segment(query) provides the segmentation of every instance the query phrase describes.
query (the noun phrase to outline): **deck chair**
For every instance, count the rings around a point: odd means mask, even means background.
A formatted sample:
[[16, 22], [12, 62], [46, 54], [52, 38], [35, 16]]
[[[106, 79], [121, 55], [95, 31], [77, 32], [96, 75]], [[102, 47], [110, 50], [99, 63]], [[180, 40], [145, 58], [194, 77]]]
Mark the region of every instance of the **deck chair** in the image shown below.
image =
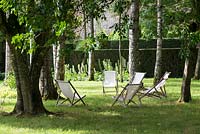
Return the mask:
[[118, 92], [118, 87], [117, 72], [115, 71], [104, 71], [104, 80], [102, 81], [103, 91], [104, 95], [105, 93], [105, 88], [115, 88], [116, 90], [116, 95]]
[[141, 105], [141, 99], [146, 96], [149, 97], [157, 97], [155, 98], [167, 97], [167, 95], [165, 87], [166, 82], [169, 77], [169, 75], [172, 73], [170, 72], [165, 72], [165, 73], [157, 83], [157, 84], [150, 88], [143, 88], [146, 90], [142, 90], [139, 92], [143, 95], [140, 95], [139, 100]]
[[140, 72], [135, 72], [133, 77], [130, 83], [127, 84], [122, 90], [120, 94], [116, 97], [114, 97], [115, 99], [112, 105], [113, 107], [117, 101], [120, 102], [122, 102], [124, 106], [130, 105], [128, 104], [131, 103], [131, 102], [136, 104], [133, 100], [133, 98], [143, 86], [142, 81], [146, 73]]
[[[76, 103], [80, 101], [85, 105], [86, 105], [84, 101], [83, 102], [83, 98], [87, 95], [80, 96], [76, 89], [75, 88], [71, 83], [70, 81], [66, 81], [56, 80], [56, 83], [58, 87], [60, 90], [57, 100], [56, 105], [62, 104], [67, 101], [69, 101], [70, 105], [72, 106], [76, 104]], [[65, 99], [61, 102], [59, 103], [61, 96], [61, 92], [64, 95]]]

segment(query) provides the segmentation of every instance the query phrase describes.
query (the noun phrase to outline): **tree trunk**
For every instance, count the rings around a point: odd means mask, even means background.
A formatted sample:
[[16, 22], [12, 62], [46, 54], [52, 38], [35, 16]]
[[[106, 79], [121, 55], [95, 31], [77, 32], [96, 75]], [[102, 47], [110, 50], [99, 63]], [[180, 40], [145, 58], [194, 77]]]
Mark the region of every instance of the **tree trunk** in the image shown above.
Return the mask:
[[54, 46], [54, 51], [53, 49], [54, 53], [54, 65], [55, 71], [54, 69], [55, 75], [54, 74], [55, 78], [55, 79], [60, 80], [64, 80], [65, 72], [65, 58], [63, 50], [64, 50], [64, 42], [61, 40], [57, 46]]
[[[15, 74], [16, 79], [17, 93], [17, 100], [16, 104], [12, 113], [17, 114], [36, 114], [47, 113], [47, 111], [44, 107], [42, 101], [39, 90], [39, 81], [40, 71], [42, 64], [42, 60], [44, 59], [38, 60], [42, 57], [38, 56], [37, 55], [36, 61], [34, 61], [32, 65], [30, 71], [28, 65], [30, 64], [23, 58], [25, 58], [21, 51], [16, 49], [15, 48], [13, 45], [10, 45], [10, 49], [12, 54], [12, 62]], [[11, 37], [7, 40], [10, 42]]]
[[194, 76], [194, 79], [199, 80], [200, 78], [200, 48], [198, 48], [198, 54], [196, 64]]
[[189, 102], [191, 99], [190, 84], [191, 86], [191, 78], [189, 73], [191, 68], [190, 65], [188, 57], [185, 62], [183, 77], [181, 91], [181, 97], [179, 98], [179, 102]]
[[[89, 79], [88, 77], [89, 81], [95, 80], [94, 79], [94, 53], [93, 49], [91, 50], [90, 50], [88, 54], [89, 54], [88, 59], [89, 57], [88, 62], [88, 75]], [[94, 19], [92, 16], [90, 22], [91, 37], [93, 40], [94, 38]]]
[[[120, 35], [119, 40], [119, 70], [120, 78], [120, 82], [123, 82], [123, 73], [122, 75], [123, 71], [122, 62], [121, 47], [122, 41], [121, 42], [122, 38], [122, 36], [120, 33], [119, 37]], [[119, 16], [119, 26], [121, 32], [121, 13]]]
[[89, 50], [89, 54], [88, 59], [89, 57], [88, 62], [88, 67], [89, 65], [88, 69], [89, 81], [95, 80], [94, 79], [94, 53], [92, 49], [90, 52]]
[[47, 29], [43, 32], [38, 33], [35, 37], [35, 42], [37, 46], [32, 55], [32, 61], [30, 65], [28, 58], [27, 49], [24, 49], [16, 48], [15, 44], [11, 44], [11, 40], [14, 35], [24, 33], [25, 28], [23, 26], [25, 25], [19, 25], [17, 18], [14, 14], [10, 14], [6, 15], [1, 9], [0, 11], [0, 26], [3, 33], [4, 33], [10, 49], [11, 57], [12, 64], [15, 75], [17, 91], [17, 100], [14, 108], [12, 112], [10, 113], [19, 115], [24, 114], [49, 114], [50, 112], [46, 110], [43, 104], [39, 89], [39, 80], [41, 68], [43, 64], [44, 57], [45, 57], [49, 49], [49, 47], [45, 44], [48, 40], [48, 38], [51, 33], [52, 32], [47, 32], [48, 30]]
[[[195, 60], [194, 60], [196, 55], [195, 50], [196, 52], [196, 48], [194, 46], [190, 46], [190, 50], [189, 51], [190, 57], [186, 58], [184, 71], [183, 76], [183, 78], [181, 90], [181, 97], [179, 98], [179, 102], [188, 102], [192, 100], [190, 89], [191, 81], [191, 79], [193, 75], [195, 68], [194, 69], [195, 65]], [[191, 3], [192, 3], [193, 11], [193, 19], [196, 20], [197, 24], [197, 27], [193, 28], [195, 27], [190, 27], [190, 29], [188, 29], [192, 32], [195, 32], [200, 30], [199, 27], [200, 21], [199, 17], [200, 9], [200, 1], [198, 0], [192, 0]], [[197, 59], [198, 61], [198, 56]]]
[[[85, 41], [87, 38], [87, 22], [86, 13], [84, 10], [83, 14], [83, 18], [84, 22], [83, 21], [84, 25], [83, 23], [84, 32], [84, 36], [83, 34]], [[85, 62], [87, 62], [87, 58], [88, 54], [86, 53], [84, 53], [81, 64], [81, 71], [83, 67], [84, 69], [84, 65], [88, 63]]]
[[188, 102], [192, 100], [190, 88], [191, 84], [191, 79], [193, 75], [194, 71], [195, 67], [194, 69], [195, 62], [194, 60], [196, 55], [195, 53], [195, 49], [191, 49], [190, 52], [190, 57], [186, 58], [185, 63], [183, 75], [183, 77], [181, 91], [181, 95], [178, 101], [181, 102]]
[[52, 61], [51, 63], [52, 59], [51, 61], [51, 55], [52, 51], [49, 51], [48, 55], [46, 56], [44, 60], [44, 64], [41, 70], [40, 79], [39, 86], [40, 84], [40, 92], [41, 96], [45, 99], [57, 99], [58, 94], [54, 85], [53, 80], [51, 69]]
[[9, 74], [12, 70], [11, 59], [11, 57], [10, 50], [8, 42], [9, 43], [6, 39], [6, 50], [5, 63], [5, 80], [7, 78]]
[[161, 0], [157, 0], [157, 46], [156, 57], [156, 61], [154, 71], [154, 86], [162, 76], [161, 72], [162, 74], [162, 7]]
[[134, 72], [138, 71], [139, 61], [139, 53], [138, 49], [139, 39], [139, 0], [136, 0], [132, 2], [131, 7], [130, 23], [129, 34], [129, 71], [130, 79], [129, 77], [130, 81], [133, 76], [134, 74]]

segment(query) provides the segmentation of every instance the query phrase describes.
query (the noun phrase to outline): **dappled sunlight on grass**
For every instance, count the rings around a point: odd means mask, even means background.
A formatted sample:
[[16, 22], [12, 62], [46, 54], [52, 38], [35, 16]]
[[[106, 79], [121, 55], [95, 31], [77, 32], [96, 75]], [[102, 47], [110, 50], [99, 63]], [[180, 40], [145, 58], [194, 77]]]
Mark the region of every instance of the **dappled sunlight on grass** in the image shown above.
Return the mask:
[[[197, 81], [192, 82], [191, 93], [192, 91], [192, 102], [188, 103], [176, 103], [180, 95], [181, 83], [181, 79], [170, 78], [167, 82], [166, 86], [168, 97], [160, 99], [150, 98], [147, 97], [143, 99], [141, 107], [132, 103], [127, 107], [122, 106], [120, 103], [116, 103], [112, 108], [111, 106], [114, 100], [112, 98], [115, 94], [115, 89], [106, 89], [107, 93], [104, 95], [102, 91], [102, 82], [72, 81], [72, 83], [76, 88], [80, 94], [86, 94], [86, 98], [84, 99], [87, 105], [85, 107], [82, 103], [78, 103], [74, 106], [69, 106], [67, 102], [64, 105], [56, 106], [56, 100], [50, 100], [44, 101], [45, 107], [50, 111], [61, 114], [55, 115], [50, 115], [48, 116], [44, 115], [33, 117], [28, 117], [18, 118], [11, 116], [4, 116], [0, 115], [0, 133], [11, 134], [18, 134], [56, 134], [109, 134], [113, 133], [118, 134], [126, 133], [141, 134], [197, 134], [200, 132], [200, 124], [199, 120], [200, 112], [200, 89], [199, 91], [200, 83]], [[16, 100], [15, 98], [6, 98], [4, 103], [0, 107], [0, 112], [10, 112], [14, 107]], [[151, 87], [152, 83], [152, 79], [144, 79], [144, 84]], [[123, 89], [121, 87], [128, 83], [119, 83], [120, 91]], [[133, 99], [138, 103], [137, 97]]]

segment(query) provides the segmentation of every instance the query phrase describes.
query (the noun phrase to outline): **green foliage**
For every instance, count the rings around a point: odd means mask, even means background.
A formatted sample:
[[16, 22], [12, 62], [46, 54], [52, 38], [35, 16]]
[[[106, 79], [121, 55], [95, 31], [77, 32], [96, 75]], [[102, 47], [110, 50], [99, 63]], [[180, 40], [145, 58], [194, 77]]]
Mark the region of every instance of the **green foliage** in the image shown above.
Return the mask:
[[98, 49], [101, 48], [101, 47], [104, 43], [105, 42], [108, 40], [108, 37], [105, 32], [101, 31], [103, 32], [97, 33], [95, 37], [92, 37], [90, 36], [83, 40], [81, 40], [77, 43], [76, 48], [76, 50], [84, 51], [86, 53], [92, 50]]
[[94, 80], [97, 81], [102, 81], [103, 80], [103, 76], [102, 72], [99, 72], [95, 70], [94, 73], [95, 71], [94, 76]]
[[143, 0], [142, 2], [141, 0], [140, 16], [139, 22], [141, 30], [141, 38], [144, 39], [151, 39], [156, 37], [156, 23], [157, 25], [156, 20], [156, 1], [152, 0], [147, 1]]
[[119, 33], [115, 32], [111, 32], [108, 36], [108, 39], [111, 40], [119, 40], [120, 36], [119, 37]]
[[83, 81], [87, 80], [87, 66], [84, 66], [78, 65], [78, 70], [79, 68], [78, 73], [73, 65], [71, 68], [70, 65], [65, 65], [65, 79], [68, 80], [79, 81]]
[[4, 81], [4, 84], [9, 87], [11, 88], [9, 89], [16, 89], [16, 84], [15, 75], [12, 73], [10, 73]]
[[56, 32], [56, 36], [58, 36], [58, 37], [62, 35], [66, 29], [66, 22], [64, 21], [60, 21], [62, 22], [57, 22], [55, 25], [54, 23], [54, 27]]
[[100, 19], [105, 19], [105, 15], [104, 14], [106, 10], [112, 2], [111, 2], [108, 0], [103, 0], [105, 1], [99, 0], [85, 0], [83, 3], [82, 8], [84, 13], [85, 13], [87, 20], [90, 20], [87, 18], [95, 18], [97, 21], [100, 17]]
[[114, 12], [116, 12], [119, 16], [119, 14], [123, 14], [125, 10], [126, 11], [130, 6], [130, 0], [116, 0], [115, 2], [114, 0], [113, 6], [114, 7], [112, 7]]
[[[88, 70], [87, 65], [78, 64], [77, 68], [77, 70], [75, 66], [71, 66], [68, 64], [66, 65], [65, 66], [65, 78], [66, 80], [79, 81], [87, 81], [88, 79]], [[118, 67], [119, 69], [118, 65], [119, 66], [117, 62], [115, 65], [115, 69], [112, 65], [113, 63], [108, 59], [104, 60], [103, 61], [103, 69], [106, 70], [114, 70], [118, 72]], [[103, 70], [102, 72], [96, 71], [94, 68], [94, 79], [95, 81], [99, 81], [103, 80]], [[129, 69], [125, 69], [125, 71], [123, 73], [123, 77], [125, 81], [129, 80], [129, 75], [127, 70]]]
[[76, 50], [82, 50], [80, 51], [88, 52], [95, 49], [96, 47], [97, 49], [97, 45], [94, 38], [91, 37], [87, 37], [85, 40], [81, 40], [78, 44], [76, 48]]
[[[78, 15], [76, 15], [77, 10], [76, 9], [79, 4], [79, 2], [73, 2], [75, 1], [67, 2], [67, 4], [65, 0], [53, 1], [33, 1], [27, 0], [19, 1], [5, 0], [1, 0], [0, 3], [0, 8], [9, 15], [8, 18], [11, 16], [15, 16], [17, 20], [18, 21], [8, 25], [16, 29], [16, 31], [18, 34], [13, 37], [12, 43], [16, 43], [16, 48], [21, 49], [21, 51], [25, 51], [25, 49], [28, 53], [32, 52], [39, 48], [37, 43], [37, 47], [34, 43], [31, 48], [29, 47], [30, 43], [30, 38], [35, 44], [34, 40], [36, 39], [42, 34], [42, 39], [46, 46], [51, 45], [55, 42], [59, 40], [61, 36], [65, 36], [65, 40], [71, 40], [75, 38], [75, 34], [74, 32], [76, 28], [80, 25], [80, 20]], [[19, 23], [23, 29], [23, 30], [16, 28], [16, 26]], [[45, 35], [45, 39], [44, 37], [43, 35]], [[31, 31], [32, 33], [29, 32]]]
[[103, 60], [103, 66], [104, 70], [108, 70], [106, 71], [110, 70], [113, 70], [112, 61], [111, 63], [110, 59], [105, 59], [107, 60]]
[[129, 25], [128, 27], [129, 18], [127, 14], [128, 14], [128, 10], [130, 6], [130, 1], [128, 0], [118, 0], [114, 1], [112, 8], [114, 13], [118, 13], [117, 14], [119, 17], [119, 22], [118, 22], [113, 25], [114, 29], [114, 34], [118, 33], [117, 34], [119, 35], [119, 39], [126, 38], [127, 38], [128, 29]]
[[183, 42], [182, 48], [179, 54], [181, 58], [184, 58], [182, 59], [190, 57], [190, 52], [193, 51], [192, 49], [196, 48], [197, 43], [199, 43], [200, 41], [200, 31], [198, 31], [192, 32], [190, 28], [189, 24], [185, 23], [181, 23], [183, 24], [178, 27], [180, 27], [178, 33]]
[[108, 41], [108, 35], [104, 32], [102, 31], [96, 34], [96, 41], [100, 49], [102, 43], [103, 45], [104, 43], [104, 42]]
[[127, 38], [128, 33], [127, 35], [128, 31], [128, 23], [129, 19], [127, 15], [120, 16], [123, 17], [121, 19], [121, 23], [117, 23], [114, 25], [115, 31], [114, 29], [114, 34], [116, 34], [117, 33], [121, 39], [123, 39]]
[[12, 37], [12, 42], [10, 43], [15, 44], [15, 48], [21, 50], [22, 54], [23, 52], [27, 52], [27, 54], [33, 53], [33, 51], [35, 51], [37, 47], [35, 42], [33, 41], [35, 40], [32, 40], [31, 47], [30, 49], [30, 39], [33, 39], [33, 33], [31, 32], [29, 32], [25, 34], [16, 34], [16, 35]]

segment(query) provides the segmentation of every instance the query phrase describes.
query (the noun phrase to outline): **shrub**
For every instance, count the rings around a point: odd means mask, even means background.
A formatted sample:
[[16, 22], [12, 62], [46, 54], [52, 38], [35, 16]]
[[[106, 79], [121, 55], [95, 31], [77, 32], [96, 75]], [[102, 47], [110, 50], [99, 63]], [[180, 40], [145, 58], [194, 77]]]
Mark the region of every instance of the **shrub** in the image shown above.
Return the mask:
[[12, 89], [16, 89], [16, 84], [15, 77], [14, 73], [10, 73], [7, 77], [4, 82], [5, 85], [10, 87]]
[[[78, 64], [78, 71], [76, 71], [74, 66], [70, 67], [70, 65], [68, 64], [66, 65], [65, 66], [65, 78], [66, 80], [79, 81], [84, 81], [88, 80], [88, 72], [87, 65]], [[115, 64], [115, 68], [112, 67], [112, 63], [109, 59], [103, 61], [103, 66], [104, 70], [114, 70], [118, 72], [119, 72], [118, 67], [118, 63]], [[103, 80], [103, 76], [102, 72], [94, 70], [94, 80], [97, 81], [101, 81]], [[129, 79], [129, 74], [127, 70], [128, 69], [124, 69], [123, 74], [123, 79], [124, 81], [128, 81]], [[119, 73], [118, 74], [119, 76]]]

